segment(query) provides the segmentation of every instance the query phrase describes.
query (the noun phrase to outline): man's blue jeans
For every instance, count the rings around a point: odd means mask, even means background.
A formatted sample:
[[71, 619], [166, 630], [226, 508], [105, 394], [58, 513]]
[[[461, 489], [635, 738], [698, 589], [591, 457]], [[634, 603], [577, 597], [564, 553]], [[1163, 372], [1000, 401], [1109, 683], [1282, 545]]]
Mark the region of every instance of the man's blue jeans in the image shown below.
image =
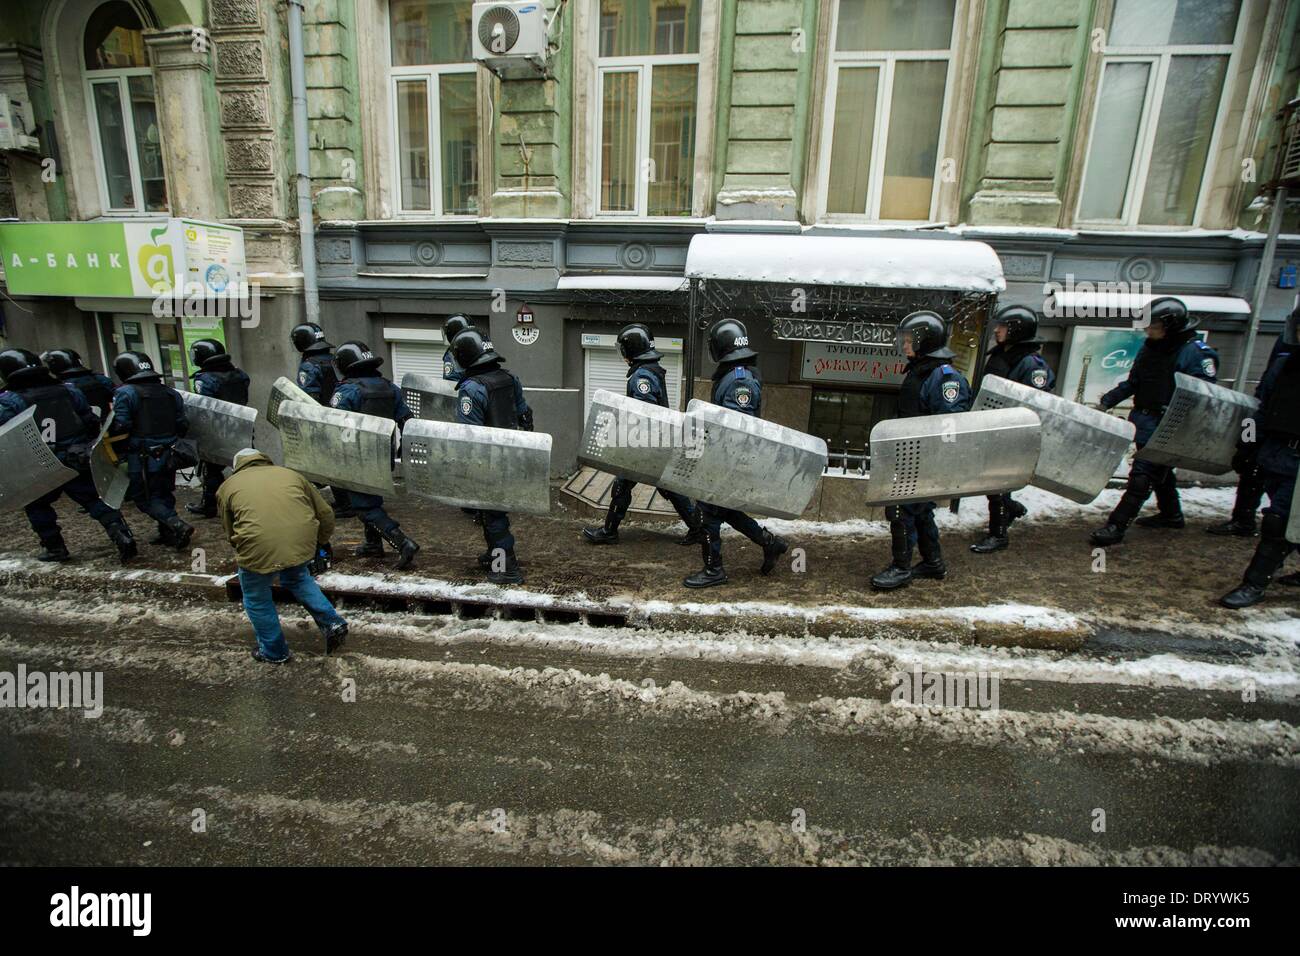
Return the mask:
[[322, 630], [342, 620], [309, 572], [308, 562], [273, 573], [263, 574], [242, 568], [237, 569], [243, 597], [243, 605], [254, 629], [262, 655], [272, 661], [279, 661], [289, 657], [289, 649], [284, 637], [272, 596], [273, 581], [278, 574], [282, 586], [290, 591], [299, 603], [305, 607]]

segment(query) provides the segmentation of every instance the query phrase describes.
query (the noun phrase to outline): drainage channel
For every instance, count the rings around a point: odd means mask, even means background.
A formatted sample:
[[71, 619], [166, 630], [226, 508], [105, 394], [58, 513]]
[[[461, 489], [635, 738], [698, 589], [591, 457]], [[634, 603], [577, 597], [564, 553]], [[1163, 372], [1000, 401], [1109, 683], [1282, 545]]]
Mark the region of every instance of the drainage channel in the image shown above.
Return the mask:
[[[512, 621], [529, 621], [545, 624], [582, 624], [597, 628], [626, 627], [628, 622], [626, 613], [569, 608], [532, 606], [503, 602], [377, 594], [339, 590], [323, 587], [322, 592], [340, 611], [349, 609], [453, 617], [464, 620], [494, 619]], [[227, 596], [231, 602], [242, 602], [242, 591], [236, 577], [226, 583]], [[278, 603], [297, 603], [288, 590], [275, 586], [272, 590], [273, 599]]]

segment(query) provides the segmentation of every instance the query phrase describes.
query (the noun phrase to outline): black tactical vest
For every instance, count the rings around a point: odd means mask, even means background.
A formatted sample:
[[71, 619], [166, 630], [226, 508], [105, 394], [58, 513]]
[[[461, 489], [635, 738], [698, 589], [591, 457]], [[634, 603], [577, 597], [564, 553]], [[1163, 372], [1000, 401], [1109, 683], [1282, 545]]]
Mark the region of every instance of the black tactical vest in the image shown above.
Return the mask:
[[998, 346], [988, 352], [983, 370], [983, 375], [994, 375], [1009, 379], [1012, 372], [1024, 357], [1037, 351], [1039, 346], [1023, 343], [1018, 343], [1007, 348]]
[[644, 363], [634, 366], [629, 375], [638, 368], [643, 368], [655, 375], [659, 382], [658, 396], [655, 402], [662, 407], [669, 407], [666, 380], [666, 371], [658, 361]]
[[358, 412], [395, 421], [396, 385], [384, 379], [358, 379], [353, 381], [362, 396]]
[[322, 405], [329, 405], [338, 384], [338, 380], [332, 358], [327, 354], [305, 356], [304, 361], [317, 366], [320, 372], [320, 381], [321, 394], [319, 400]]
[[106, 416], [112, 405], [112, 389], [92, 374], [87, 372], [64, 380], [74, 386], [81, 392], [90, 406], [99, 410], [98, 414], [101, 419]]
[[519, 425], [515, 402], [514, 379], [513, 375], [503, 368], [498, 367], [486, 372], [468, 377], [482, 384], [487, 391], [486, 425], [501, 428], [517, 429]]
[[1135, 410], [1159, 413], [1167, 406], [1175, 391], [1174, 375], [1179, 355], [1188, 339], [1182, 339], [1165, 348], [1152, 346], [1150, 342], [1144, 344], [1137, 359], [1138, 380], [1134, 398]]
[[53, 422], [54, 429], [53, 436], [55, 442], [60, 443], [85, 438], [85, 425], [78, 414], [71, 394], [63, 384], [49, 384], [16, 391], [28, 404], [35, 407], [34, 420], [38, 429], [45, 433], [49, 422]]
[[1283, 435], [1289, 439], [1300, 438], [1300, 353], [1274, 359], [1283, 363], [1272, 389], [1260, 415], [1260, 432]]
[[140, 402], [135, 415], [130, 435], [135, 438], [165, 438], [175, 435], [177, 424], [177, 415], [174, 390], [160, 382], [139, 382], [131, 384], [139, 396]]
[[924, 384], [933, 371], [946, 363], [947, 359], [928, 357], [923, 357], [910, 363], [904, 379], [900, 387], [898, 402], [898, 417], [904, 418], [921, 416], [927, 413], [922, 404], [921, 391]]
[[229, 402], [242, 405], [248, 405], [249, 380], [239, 370], [232, 369], [224, 371], [205, 373], [214, 380], [217, 387], [217, 398]]

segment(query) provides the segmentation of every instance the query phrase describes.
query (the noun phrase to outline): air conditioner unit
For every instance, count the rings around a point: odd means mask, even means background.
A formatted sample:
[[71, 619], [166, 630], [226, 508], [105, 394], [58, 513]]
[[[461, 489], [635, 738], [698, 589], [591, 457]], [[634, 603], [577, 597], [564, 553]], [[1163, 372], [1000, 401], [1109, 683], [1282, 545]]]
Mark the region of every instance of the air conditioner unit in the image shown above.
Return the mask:
[[24, 98], [0, 90], [0, 150], [21, 150], [35, 152], [39, 151], [39, 141], [30, 131], [34, 129], [34, 125], [30, 103]]
[[539, 0], [528, 2], [475, 2], [472, 8], [474, 57], [501, 76], [534, 76], [545, 72], [548, 50], [546, 6]]

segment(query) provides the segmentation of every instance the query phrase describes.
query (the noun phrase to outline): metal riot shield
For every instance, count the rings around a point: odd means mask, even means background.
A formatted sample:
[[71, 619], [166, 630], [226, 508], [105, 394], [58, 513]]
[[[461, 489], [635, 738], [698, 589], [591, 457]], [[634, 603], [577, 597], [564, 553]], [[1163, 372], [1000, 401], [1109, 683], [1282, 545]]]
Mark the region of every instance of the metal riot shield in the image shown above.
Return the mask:
[[77, 476], [76, 472], [62, 464], [42, 438], [34, 418], [36, 408], [31, 406], [0, 427], [0, 461], [4, 462], [0, 470], [0, 513], [16, 510], [59, 488]]
[[435, 421], [456, 422], [457, 387], [454, 383], [437, 376], [417, 373], [406, 373], [402, 378], [401, 387], [404, 400], [416, 418]]
[[109, 430], [115, 414], [111, 410], [104, 422], [99, 435], [90, 451], [90, 470], [96, 490], [103, 501], [114, 509], [120, 508], [129, 489], [129, 474], [125, 448], [128, 439], [126, 435], [110, 437]]
[[404, 483], [408, 493], [452, 506], [485, 510], [547, 514], [550, 508], [549, 480], [552, 439], [550, 434], [463, 424], [412, 419], [406, 423], [402, 438], [402, 462]]
[[946, 499], [971, 495], [1004, 493], [1023, 487], [1031, 481], [1040, 452], [1042, 427], [1037, 413], [1026, 407], [1010, 408], [887, 420], [875, 424], [870, 437], [870, 469], [866, 484], [866, 504], [875, 505]]
[[973, 411], [1014, 407], [1028, 408], [1037, 413], [1041, 423], [1041, 450], [1030, 484], [1082, 504], [1090, 503], [1105, 487], [1126, 453], [1134, 435], [1134, 426], [1127, 421], [1050, 393], [994, 375], [985, 376], [972, 407]]
[[658, 486], [722, 507], [773, 517], [798, 518], [807, 506], [827, 464], [827, 446], [822, 439], [697, 399], [688, 403], [684, 442], [674, 449], [673, 459]]
[[182, 391], [189, 427], [186, 437], [195, 441], [200, 459], [228, 467], [237, 452], [254, 445], [254, 426], [257, 415], [256, 409], [211, 397]]
[[1243, 419], [1255, 415], [1260, 405], [1256, 399], [1236, 391], [1180, 372], [1175, 372], [1175, 392], [1151, 439], [1138, 451], [1136, 457], [1160, 465], [1185, 468], [1209, 474], [1222, 474], [1228, 472], [1242, 432]]
[[580, 463], [635, 481], [658, 486], [674, 458], [674, 449], [682, 445], [687, 434], [687, 418], [683, 413], [599, 388], [593, 396], [577, 457]]
[[393, 453], [396, 423], [391, 420], [365, 414], [322, 406], [314, 402], [284, 401], [279, 408], [280, 427], [285, 465], [316, 481], [357, 492], [385, 496], [399, 493], [394, 480]]
[[287, 377], [281, 376], [273, 383], [268, 401], [266, 421], [279, 430], [279, 411], [281, 403], [285, 401], [291, 401], [309, 404], [319, 404], [307, 393]]

